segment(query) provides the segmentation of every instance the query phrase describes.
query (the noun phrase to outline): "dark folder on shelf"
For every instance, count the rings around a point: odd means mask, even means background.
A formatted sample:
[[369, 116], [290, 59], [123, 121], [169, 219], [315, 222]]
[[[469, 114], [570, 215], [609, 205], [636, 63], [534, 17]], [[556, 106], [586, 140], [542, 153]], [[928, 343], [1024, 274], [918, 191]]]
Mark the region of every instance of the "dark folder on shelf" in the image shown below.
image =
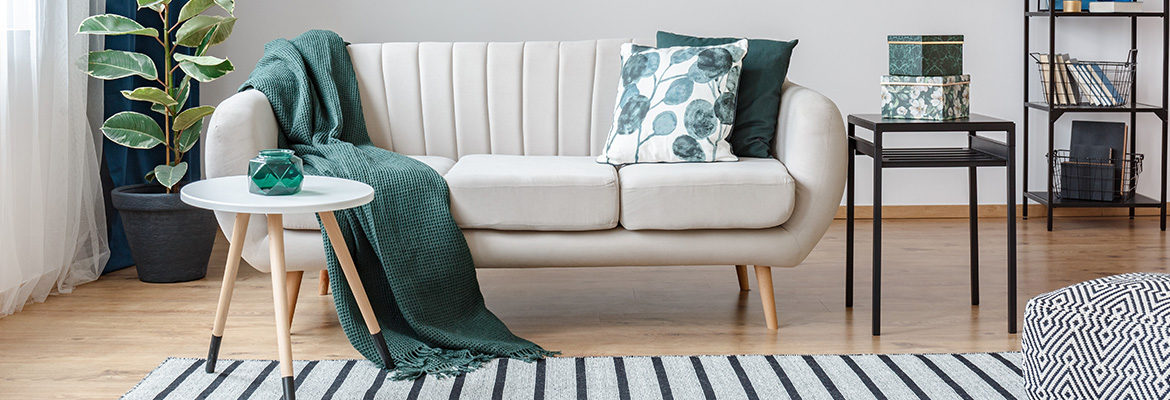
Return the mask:
[[1125, 123], [1090, 121], [1072, 121], [1069, 159], [1061, 164], [1061, 172], [1062, 198], [1104, 201], [1113, 201], [1123, 192], [1122, 183], [1124, 159], [1129, 146], [1128, 129]]

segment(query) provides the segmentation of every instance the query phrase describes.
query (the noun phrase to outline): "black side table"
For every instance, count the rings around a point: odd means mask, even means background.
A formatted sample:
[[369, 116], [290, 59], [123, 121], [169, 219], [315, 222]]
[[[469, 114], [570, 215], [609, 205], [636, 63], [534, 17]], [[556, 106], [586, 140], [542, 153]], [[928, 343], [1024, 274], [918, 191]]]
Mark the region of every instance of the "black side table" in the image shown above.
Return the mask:
[[[916, 168], [967, 167], [969, 172], [971, 271], [971, 305], [979, 305], [978, 241], [977, 232], [977, 167], [1006, 167], [1007, 187], [1008, 247], [1007, 258], [1008, 288], [1008, 333], [1017, 333], [1016, 256], [1015, 163], [1015, 122], [974, 114], [967, 118], [942, 121], [887, 119], [875, 114], [848, 115], [848, 159], [847, 194], [846, 307], [853, 306], [854, 255], [855, 155], [866, 155], [874, 158], [873, 195], [873, 295], [872, 333], [876, 336], [880, 335], [881, 297], [881, 226], [882, 172], [884, 168]], [[883, 134], [900, 132], [952, 132], [968, 132], [968, 147], [950, 148], [883, 148]], [[978, 132], [1007, 132], [1007, 143], [977, 135]], [[874, 132], [872, 142], [859, 137], [854, 133], [857, 126]]]

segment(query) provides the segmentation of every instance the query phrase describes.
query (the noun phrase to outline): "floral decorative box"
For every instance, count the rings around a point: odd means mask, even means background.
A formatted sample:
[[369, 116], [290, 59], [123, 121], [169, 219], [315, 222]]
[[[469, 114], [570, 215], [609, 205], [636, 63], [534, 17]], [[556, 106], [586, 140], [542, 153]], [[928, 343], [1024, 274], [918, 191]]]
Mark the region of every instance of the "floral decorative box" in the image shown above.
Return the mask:
[[896, 76], [886, 75], [881, 78], [882, 110], [882, 117], [889, 118], [921, 119], [928, 120], [945, 120], [968, 117], [969, 113], [969, 75], [937, 76]]
[[889, 74], [903, 76], [946, 76], [963, 74], [963, 35], [888, 35], [889, 55]]

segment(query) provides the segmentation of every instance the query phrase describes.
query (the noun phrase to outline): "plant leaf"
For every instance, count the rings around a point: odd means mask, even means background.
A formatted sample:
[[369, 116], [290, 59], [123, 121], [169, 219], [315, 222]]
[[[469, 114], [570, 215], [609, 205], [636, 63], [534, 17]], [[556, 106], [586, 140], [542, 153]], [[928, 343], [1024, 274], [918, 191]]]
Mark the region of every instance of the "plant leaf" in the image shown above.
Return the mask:
[[156, 11], [161, 11], [166, 5], [170, 3], [170, 0], [137, 0], [138, 6], [139, 9], [144, 8], [149, 8]]
[[126, 90], [121, 91], [122, 95], [130, 100], [145, 101], [166, 106], [173, 106], [178, 104], [176, 100], [174, 99], [163, 90], [153, 87], [139, 87], [132, 91]]
[[89, 75], [95, 78], [106, 80], [117, 79], [133, 75], [137, 75], [149, 80], [157, 80], [157, 68], [151, 58], [141, 53], [112, 50], [90, 52], [78, 60], [78, 66]]
[[196, 49], [195, 54], [197, 56], [204, 56], [207, 50], [210, 46], [210, 42], [214, 35], [218, 30], [218, 25], [208, 30], [207, 34], [204, 37], [200, 44]]
[[235, 16], [234, 15], [234, 0], [214, 0], [216, 4], [217, 4], [231, 15]]
[[[234, 67], [229, 60], [223, 60], [220, 63], [212, 65], [203, 65], [199, 64], [194, 61], [184, 60], [179, 63], [179, 67], [189, 76], [201, 82], [209, 82], [219, 78], [233, 71]], [[201, 59], [200, 62], [211, 62], [207, 59], [221, 60], [217, 58], [205, 56], [206, 57], [191, 57]], [[180, 54], [176, 54], [177, 59]]]
[[210, 56], [193, 56], [179, 53], [175, 53], [173, 57], [176, 62], [189, 62], [203, 66], [214, 66], [222, 64], [228, 60]]
[[189, 19], [205, 11], [215, 3], [211, 0], [190, 0], [181, 8], [178, 19], [176, 23], [180, 23]]
[[89, 17], [82, 21], [79, 27], [78, 34], [113, 35], [121, 35], [128, 34], [157, 37], [159, 33], [156, 29], [145, 27], [139, 23], [129, 18], [120, 15], [112, 14], [103, 14]]
[[149, 171], [145, 174], [144, 179], [148, 182], [153, 182], [155, 179], [155, 173], [153, 170]]
[[151, 110], [160, 114], [167, 115], [169, 115], [168, 112], [167, 108], [159, 104], [152, 104], [150, 108]]
[[155, 120], [143, 114], [125, 110], [114, 115], [105, 121], [101, 128], [105, 136], [119, 145], [139, 149], [149, 149], [165, 142], [165, 135]]
[[154, 170], [155, 176], [161, 184], [169, 189], [179, 182], [185, 175], [188, 169], [186, 162], [181, 162], [174, 166], [164, 164], [156, 166]]
[[173, 96], [177, 102], [176, 106], [171, 107], [171, 111], [172, 115], [177, 114], [187, 102], [190, 91], [190, 86], [191, 76], [184, 76], [181, 83], [177, 88], [173, 88], [175, 95]]
[[176, 35], [176, 44], [188, 47], [197, 47], [202, 43], [204, 38], [208, 31], [214, 27], [216, 30], [207, 46], [214, 46], [224, 41], [231, 34], [236, 18], [232, 17], [213, 16], [205, 15], [198, 15], [183, 23], [179, 28]]
[[165, 109], [161, 104], [152, 104], [151, 110], [158, 113], [172, 116], [177, 115], [187, 102], [190, 91], [190, 86], [191, 76], [184, 76], [180, 85], [171, 89], [170, 93], [172, 98], [176, 99], [176, 104]]
[[201, 106], [185, 110], [176, 116], [172, 127], [173, 131], [181, 131], [190, 127], [205, 116], [210, 115], [214, 112], [215, 107], [211, 106]]
[[188, 128], [183, 130], [180, 134], [177, 141], [177, 145], [179, 153], [186, 153], [198, 142], [202, 128], [203, 120], [199, 119], [192, 125]]

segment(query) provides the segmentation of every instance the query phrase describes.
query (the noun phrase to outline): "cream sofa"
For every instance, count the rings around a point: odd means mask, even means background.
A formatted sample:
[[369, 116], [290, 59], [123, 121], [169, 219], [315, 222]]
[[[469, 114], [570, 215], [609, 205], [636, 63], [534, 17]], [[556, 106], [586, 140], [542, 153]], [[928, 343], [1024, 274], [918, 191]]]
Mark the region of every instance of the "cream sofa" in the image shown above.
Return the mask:
[[[640, 164], [618, 168], [595, 162], [610, 127], [618, 86], [621, 43], [641, 40], [622, 39], [572, 42], [355, 44], [350, 46], [368, 129], [375, 145], [420, 159], [446, 177], [450, 188], [453, 216], [464, 232], [477, 268], [530, 267], [736, 265], [742, 288], [746, 290], [746, 265], [755, 265], [768, 328], [777, 328], [770, 267], [792, 267], [801, 263], [825, 233], [839, 205], [844, 186], [847, 151], [842, 116], [832, 101], [814, 91], [789, 82], [784, 85], [773, 158], [722, 163]], [[205, 145], [207, 177], [246, 174], [247, 160], [263, 149], [277, 147], [278, 127], [265, 95], [247, 90], [223, 101], [211, 119]], [[288, 271], [310, 271], [324, 269], [325, 257], [317, 221], [310, 215], [285, 217]], [[257, 216], [251, 220], [242, 253], [246, 262], [267, 272], [269, 260], [265, 219]], [[216, 213], [224, 233], [231, 235], [232, 214]]]

